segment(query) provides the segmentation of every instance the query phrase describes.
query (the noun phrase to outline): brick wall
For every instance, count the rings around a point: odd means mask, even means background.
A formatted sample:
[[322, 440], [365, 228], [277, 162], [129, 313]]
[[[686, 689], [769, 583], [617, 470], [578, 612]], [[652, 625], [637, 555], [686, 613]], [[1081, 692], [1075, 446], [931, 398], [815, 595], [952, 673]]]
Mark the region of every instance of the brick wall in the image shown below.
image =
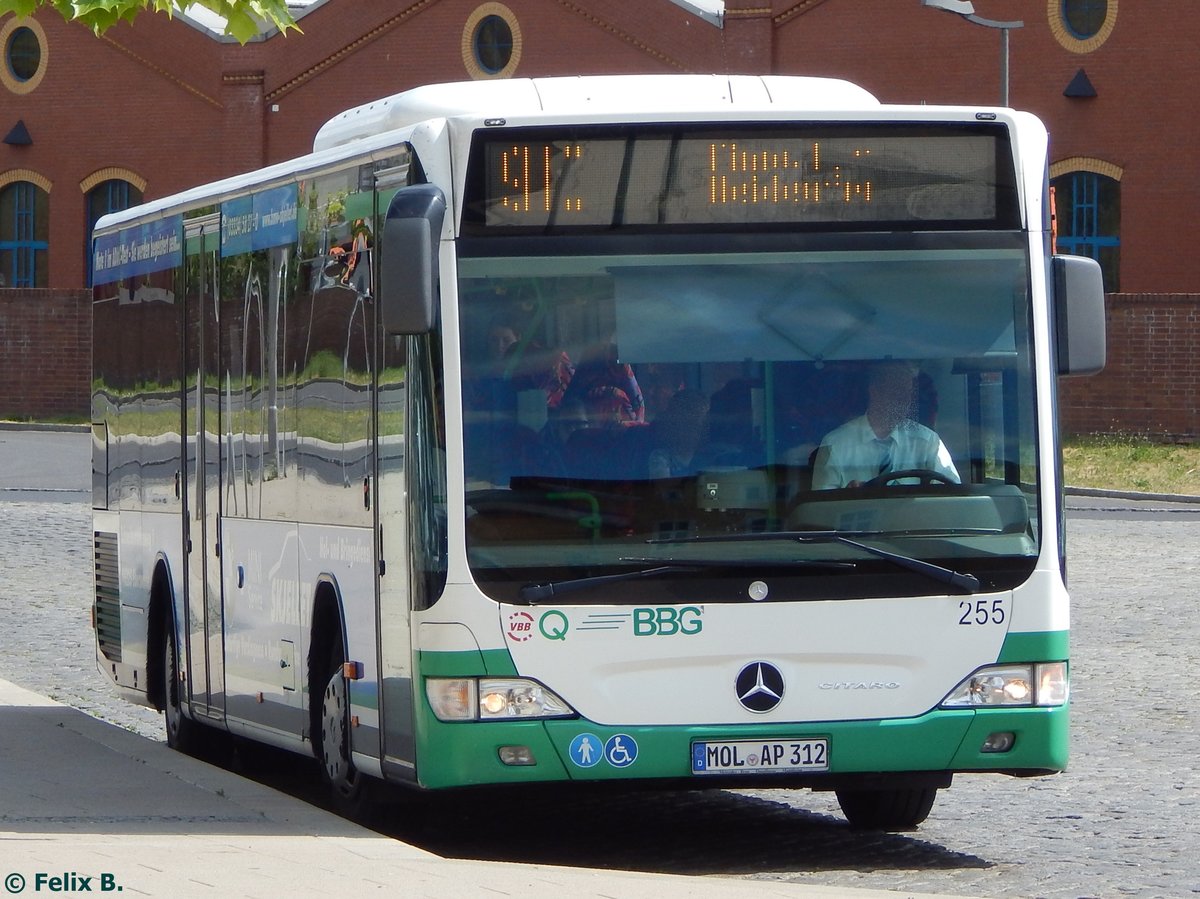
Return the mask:
[[1061, 387], [1061, 412], [1063, 431], [1069, 434], [1100, 433], [1121, 433], [1190, 441], [1200, 437], [1200, 294], [1110, 294], [1107, 298], [1107, 364], [1105, 370], [1094, 377], [1063, 379]]
[[0, 419], [32, 419], [43, 420], [65, 418], [88, 419], [90, 404], [89, 393], [91, 362], [91, 293], [86, 290], [2, 289], [0, 293]]

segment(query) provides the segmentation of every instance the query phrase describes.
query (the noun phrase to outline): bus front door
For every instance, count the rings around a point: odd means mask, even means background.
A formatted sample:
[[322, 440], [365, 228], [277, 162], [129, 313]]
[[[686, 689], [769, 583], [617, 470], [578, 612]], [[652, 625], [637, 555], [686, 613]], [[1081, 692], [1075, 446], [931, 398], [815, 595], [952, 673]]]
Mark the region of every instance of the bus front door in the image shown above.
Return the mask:
[[223, 594], [221, 578], [219, 504], [222, 466], [220, 436], [221, 391], [218, 350], [219, 256], [219, 215], [210, 215], [185, 223], [186, 251], [184, 298], [185, 331], [183, 360], [186, 424], [184, 430], [184, 539], [188, 554], [183, 626], [178, 629], [184, 640], [183, 658], [187, 666], [187, 693], [193, 713], [202, 718], [223, 719], [225, 702], [223, 654]]

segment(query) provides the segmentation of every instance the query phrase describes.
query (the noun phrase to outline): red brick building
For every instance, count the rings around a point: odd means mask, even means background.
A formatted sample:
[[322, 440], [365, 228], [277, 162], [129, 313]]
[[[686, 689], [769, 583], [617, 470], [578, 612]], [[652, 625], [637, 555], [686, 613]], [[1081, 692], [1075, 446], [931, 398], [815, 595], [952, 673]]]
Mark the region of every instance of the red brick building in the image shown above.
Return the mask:
[[[625, 72], [738, 72], [831, 75], [856, 81], [884, 101], [995, 105], [1001, 98], [1001, 31], [907, 0], [591, 0], [399, 0], [393, 4], [319, 0], [299, 19], [303, 34], [269, 34], [243, 47], [184, 19], [147, 14], [100, 37], [46, 10], [29, 19], [0, 17], [0, 274], [8, 287], [70, 289], [86, 285], [88, 225], [99, 213], [306, 152], [319, 125], [341, 110], [421, 83], [478, 78]], [[1166, 294], [1164, 309], [1179, 310], [1180, 294], [1200, 294], [1200, 281], [1186, 223], [1200, 201], [1200, 180], [1192, 177], [1199, 128], [1189, 108], [1200, 74], [1190, 62], [1200, 33], [1200, 6], [1155, 0], [974, 0], [978, 17], [1024, 24], [1009, 31], [1009, 104], [1037, 113], [1049, 127], [1065, 247], [1101, 257], [1111, 291], [1136, 295], [1139, 310]], [[1132, 401], [1102, 398], [1107, 380], [1164, 368], [1125, 369], [1118, 338], [1107, 374], [1067, 387], [1068, 424], [1077, 429], [1199, 434], [1192, 399], [1175, 395], [1159, 414], [1143, 415], [1146, 396], [1167, 391], [1149, 375]], [[1197, 316], [1174, 313], [1137, 320], [1171, 321], [1173, 346], [1193, 347]]]

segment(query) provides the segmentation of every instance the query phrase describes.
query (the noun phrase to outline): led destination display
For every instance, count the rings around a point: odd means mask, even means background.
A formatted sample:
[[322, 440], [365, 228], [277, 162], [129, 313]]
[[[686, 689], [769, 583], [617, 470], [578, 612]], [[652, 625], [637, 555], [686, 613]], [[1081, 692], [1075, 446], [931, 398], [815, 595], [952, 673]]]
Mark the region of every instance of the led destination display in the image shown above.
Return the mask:
[[607, 133], [595, 129], [567, 134], [521, 131], [481, 135], [473, 156], [475, 197], [468, 205], [468, 222], [490, 229], [560, 229], [745, 223], [814, 225], [935, 222], [978, 223], [982, 227], [1008, 227], [1015, 204], [1013, 169], [1005, 131], [993, 125], [978, 129], [942, 126], [921, 130], [906, 124], [902, 127], [858, 127], [757, 128]]

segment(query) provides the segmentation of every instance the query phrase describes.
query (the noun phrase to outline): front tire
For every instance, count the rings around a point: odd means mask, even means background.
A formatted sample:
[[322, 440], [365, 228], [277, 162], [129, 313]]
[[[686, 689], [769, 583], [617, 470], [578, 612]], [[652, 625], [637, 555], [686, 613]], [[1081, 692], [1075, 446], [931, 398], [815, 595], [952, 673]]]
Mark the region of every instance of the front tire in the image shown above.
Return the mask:
[[162, 646], [163, 646], [162, 682], [163, 710], [167, 744], [170, 748], [192, 755], [197, 755], [201, 747], [200, 726], [183, 713], [181, 696], [182, 686], [179, 676], [178, 653], [172, 619], [168, 614], [164, 619]]
[[853, 790], [836, 790], [836, 796], [846, 818], [854, 829], [892, 831], [913, 830], [928, 817], [936, 798], [937, 788], [898, 788], [894, 789]]
[[320, 702], [319, 760], [322, 767], [323, 778], [330, 788], [335, 806], [339, 812], [357, 818], [369, 816], [373, 809], [370, 778], [358, 771], [351, 760], [348, 685], [343, 669], [343, 654], [339, 645], [335, 644], [328, 667], [329, 673]]

